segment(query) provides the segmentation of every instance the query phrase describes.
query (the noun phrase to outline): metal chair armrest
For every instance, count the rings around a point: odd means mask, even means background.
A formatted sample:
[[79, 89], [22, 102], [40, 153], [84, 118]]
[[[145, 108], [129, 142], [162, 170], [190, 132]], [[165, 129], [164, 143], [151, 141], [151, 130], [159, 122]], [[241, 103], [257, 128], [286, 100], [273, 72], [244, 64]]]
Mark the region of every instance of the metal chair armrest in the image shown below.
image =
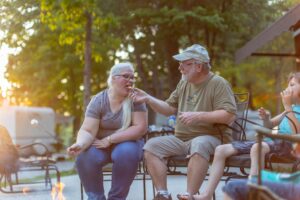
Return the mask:
[[[51, 155], [51, 153], [46, 145], [42, 143], [35, 142], [35, 143], [28, 144], [23, 146], [18, 147], [19, 150], [29, 148], [33, 148], [35, 146], [41, 146], [45, 151], [45, 153], [41, 154], [46, 156], [47, 156], [47, 157]], [[40, 154], [39, 156], [41, 156]]]

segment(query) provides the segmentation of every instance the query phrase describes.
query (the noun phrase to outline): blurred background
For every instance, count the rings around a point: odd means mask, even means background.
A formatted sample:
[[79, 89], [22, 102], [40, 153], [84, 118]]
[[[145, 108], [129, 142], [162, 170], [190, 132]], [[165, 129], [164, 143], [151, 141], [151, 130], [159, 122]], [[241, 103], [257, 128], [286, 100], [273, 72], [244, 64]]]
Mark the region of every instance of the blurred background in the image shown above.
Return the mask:
[[[136, 86], [161, 99], [166, 99], [175, 87], [180, 78], [177, 62], [171, 56], [194, 43], [202, 44], [208, 49], [212, 62], [212, 71], [226, 78], [232, 85], [235, 92], [243, 92], [247, 91], [251, 93], [250, 109], [255, 110], [262, 106], [270, 110], [273, 116], [282, 109], [279, 92], [286, 87], [288, 74], [296, 69], [295, 57], [249, 57], [237, 65], [234, 60], [235, 52], [262, 31], [284, 15], [290, 9], [299, 4], [299, 0], [159, 0], [116, 0], [112, 1], [96, 0], [1, 0], [0, 5], [0, 82], [1, 88], [0, 103], [2, 107], [13, 112], [24, 107], [49, 108], [54, 114], [54, 118], [50, 120], [52, 137], [60, 140], [62, 150], [75, 140], [75, 135], [80, 126], [83, 116], [85, 107], [92, 96], [107, 86], [106, 82], [108, 70], [113, 64], [123, 61], [129, 61], [135, 64], [137, 81]], [[295, 44], [292, 32], [284, 32], [260, 48], [259, 52], [270, 52], [291, 53], [295, 52]], [[31, 111], [43, 117], [44, 110], [29, 110], [28, 124], [33, 119]], [[154, 115], [150, 110], [150, 125], [154, 120]], [[39, 130], [43, 127], [39, 123]], [[43, 124], [44, 128], [49, 125]]]

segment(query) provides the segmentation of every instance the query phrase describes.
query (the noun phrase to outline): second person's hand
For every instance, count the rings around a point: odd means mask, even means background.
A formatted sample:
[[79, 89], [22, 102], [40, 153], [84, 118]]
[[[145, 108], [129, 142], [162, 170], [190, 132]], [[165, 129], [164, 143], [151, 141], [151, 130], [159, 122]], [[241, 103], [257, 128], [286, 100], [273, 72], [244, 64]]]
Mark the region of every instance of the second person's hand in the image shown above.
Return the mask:
[[109, 147], [111, 144], [106, 136], [105, 138], [104, 138], [100, 140], [99, 139], [95, 139], [95, 141], [91, 144], [97, 148], [101, 149]]
[[131, 94], [130, 92], [129, 96], [134, 102], [141, 103], [147, 103], [148, 99], [149, 101], [150, 96], [150, 94], [149, 96], [146, 92], [142, 90], [137, 88], [133, 88]]
[[285, 111], [291, 111], [292, 109], [292, 97], [293, 91], [287, 88], [288, 89], [283, 90], [280, 94], [281, 94], [282, 102], [285, 109]]
[[71, 156], [75, 156], [79, 155], [82, 151], [83, 150], [83, 146], [77, 143], [74, 143], [74, 144], [67, 148], [67, 153]]
[[265, 120], [270, 119], [270, 113], [267, 111], [262, 107], [261, 106], [258, 110], [259, 115], [260, 119]]

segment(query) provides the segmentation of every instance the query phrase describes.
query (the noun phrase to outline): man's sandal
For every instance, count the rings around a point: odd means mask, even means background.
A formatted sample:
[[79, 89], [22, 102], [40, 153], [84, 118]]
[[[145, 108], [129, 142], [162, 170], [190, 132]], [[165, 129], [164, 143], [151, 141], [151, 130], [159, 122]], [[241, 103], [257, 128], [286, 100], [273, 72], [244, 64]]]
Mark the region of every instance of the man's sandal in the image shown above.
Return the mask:
[[194, 200], [194, 199], [193, 195], [186, 193], [184, 194], [177, 194], [177, 198], [180, 200]]

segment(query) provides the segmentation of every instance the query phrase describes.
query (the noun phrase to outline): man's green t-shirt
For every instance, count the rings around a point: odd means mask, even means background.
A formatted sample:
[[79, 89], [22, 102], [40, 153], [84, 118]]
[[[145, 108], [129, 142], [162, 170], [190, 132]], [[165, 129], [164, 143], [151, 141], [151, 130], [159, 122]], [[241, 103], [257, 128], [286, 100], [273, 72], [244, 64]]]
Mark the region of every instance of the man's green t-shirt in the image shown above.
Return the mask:
[[[179, 82], [175, 90], [166, 101], [170, 105], [178, 109], [178, 113], [183, 112], [208, 112], [218, 110], [224, 110], [230, 113], [236, 113], [236, 107], [234, 95], [230, 85], [225, 79], [215, 74], [211, 73], [207, 79], [207, 80], [199, 84], [192, 84], [186, 81], [182, 80]], [[217, 128], [213, 124], [205, 123], [199, 123], [191, 125], [185, 125], [180, 122], [180, 120], [177, 120], [175, 128], [175, 136], [185, 141], [201, 135], [211, 135], [220, 138], [219, 132]], [[231, 133], [227, 131], [224, 137], [224, 143], [231, 141]]]

